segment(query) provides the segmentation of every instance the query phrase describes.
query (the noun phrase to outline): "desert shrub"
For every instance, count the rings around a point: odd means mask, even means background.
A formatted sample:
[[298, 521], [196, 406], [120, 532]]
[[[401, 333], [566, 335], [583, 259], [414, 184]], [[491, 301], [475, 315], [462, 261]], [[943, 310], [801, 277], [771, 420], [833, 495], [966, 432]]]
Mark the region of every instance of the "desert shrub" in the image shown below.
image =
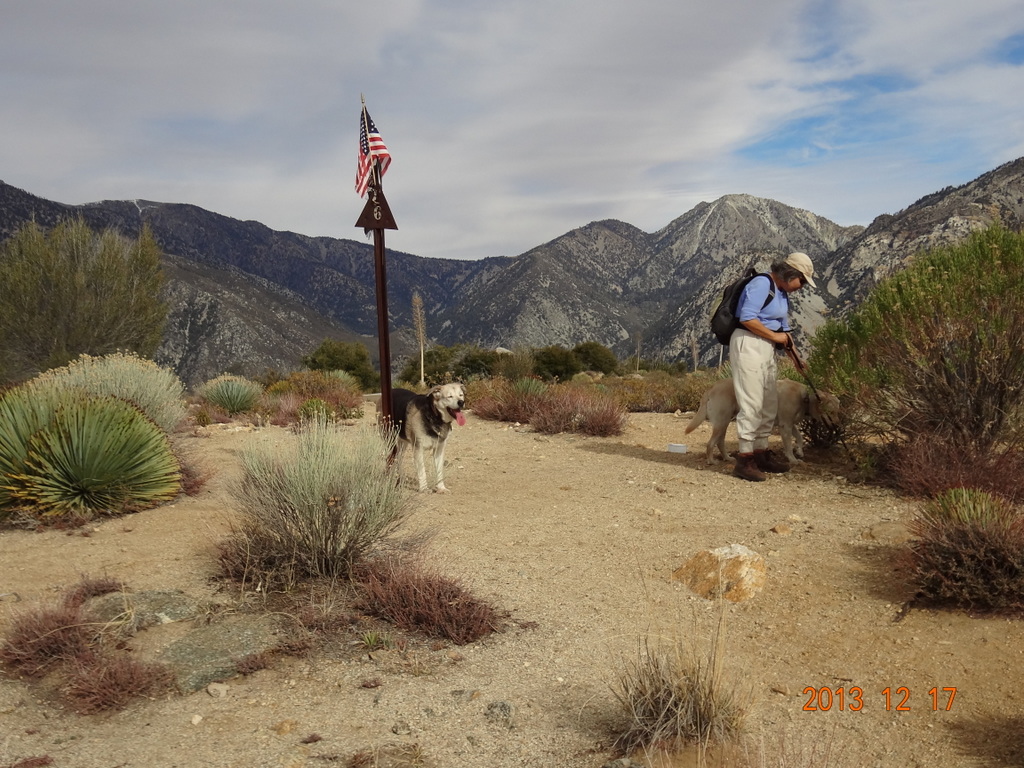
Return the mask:
[[62, 366], [82, 354], [103, 355], [126, 349], [149, 358], [160, 345], [168, 307], [159, 294], [164, 279], [161, 269], [161, 251], [146, 225], [136, 239], [128, 238], [111, 229], [97, 234], [80, 218], [61, 222], [47, 233], [32, 221], [0, 245], [0, 378], [19, 381], [47, 369]]
[[583, 365], [579, 358], [570, 350], [560, 345], [553, 345], [534, 350], [533, 356], [534, 360], [534, 373], [541, 378], [548, 381], [555, 380], [565, 381], [570, 379], [577, 373], [583, 371]]
[[[0, 405], [0, 445], [5, 446], [0, 467], [5, 473], [0, 482], [0, 503], [39, 516], [91, 517], [95, 514], [126, 512], [145, 508], [173, 498], [180, 490], [179, 467], [166, 434], [131, 403], [110, 396], [96, 397], [74, 390], [57, 390], [41, 403], [29, 388], [8, 391]], [[38, 417], [47, 416], [45, 423]]]
[[886, 472], [890, 483], [910, 496], [932, 498], [950, 489], [967, 488], [982, 490], [1015, 503], [1024, 502], [1024, 453], [1017, 446], [997, 446], [985, 451], [957, 446], [940, 436], [919, 435], [903, 443], [892, 445], [884, 455]]
[[721, 377], [715, 372], [703, 371], [675, 377], [663, 371], [655, 371], [646, 374], [623, 377], [606, 377], [600, 381], [623, 407], [632, 412], [673, 413], [678, 410], [685, 411], [697, 410], [703, 392]]
[[0, 648], [0, 664], [16, 674], [32, 678], [41, 677], [59, 665], [80, 656], [88, 651], [94, 639], [95, 633], [82, 616], [80, 605], [65, 601], [57, 605], [27, 610], [17, 615], [12, 619]]
[[91, 714], [122, 709], [136, 697], [151, 697], [174, 689], [174, 677], [169, 668], [160, 664], [143, 662], [123, 654], [109, 654], [93, 651], [79, 656], [73, 661], [64, 686], [64, 693], [74, 709], [80, 714]]
[[93, 577], [83, 576], [79, 583], [64, 593], [64, 604], [76, 608], [80, 607], [92, 598], [103, 595], [122, 591], [126, 588], [124, 583], [111, 577]]
[[502, 379], [496, 381], [490, 391], [473, 400], [473, 412], [481, 418], [509, 422], [528, 423], [537, 409], [540, 401], [548, 387], [543, 381], [531, 378], [523, 378], [512, 382]]
[[614, 398], [589, 386], [567, 384], [552, 387], [541, 397], [528, 423], [537, 431], [548, 435], [568, 432], [603, 437], [621, 434], [627, 421], [627, 412]]
[[317, 398], [310, 398], [302, 403], [298, 411], [299, 419], [303, 421], [310, 420], [315, 420], [322, 421], [330, 418], [334, 415], [333, 411], [330, 407], [324, 400]]
[[528, 347], [517, 346], [510, 351], [506, 351], [499, 353], [492, 372], [494, 376], [499, 376], [510, 381], [514, 381], [532, 376], [534, 372], [534, 351]]
[[364, 391], [377, 391], [380, 385], [380, 377], [373, 367], [368, 349], [361, 342], [343, 342], [332, 339], [325, 339], [313, 352], [302, 358], [302, 364], [312, 371], [346, 371], [356, 378]]
[[117, 352], [99, 357], [83, 355], [62, 368], [52, 369], [32, 380], [31, 385], [36, 388], [79, 389], [94, 395], [111, 395], [133, 403], [166, 432], [170, 434], [185, 416], [184, 385], [172, 371], [131, 353]]
[[223, 374], [199, 386], [197, 395], [211, 404], [222, 409], [230, 415], [251, 411], [257, 403], [263, 390], [261, 385], [244, 377], [230, 374]]
[[284, 587], [305, 579], [348, 577], [354, 567], [396, 530], [407, 514], [407, 496], [386, 462], [394, 447], [394, 439], [370, 427], [347, 428], [330, 421], [313, 419], [286, 443], [254, 445], [242, 454], [242, 478], [237, 493], [240, 521], [220, 547], [220, 563], [227, 576], [242, 580], [261, 578], [265, 586]]
[[856, 407], [862, 425], [888, 441], [910, 440], [922, 435], [945, 441], [960, 450], [985, 452], [1001, 444], [1016, 444], [1021, 438], [1021, 412], [1024, 405], [1024, 356], [1020, 351], [1024, 346], [1024, 235], [995, 226], [971, 235], [964, 242], [919, 254], [906, 269], [880, 282], [856, 311], [846, 320], [831, 320], [815, 334], [810, 364], [821, 386]]
[[364, 609], [371, 614], [387, 620], [403, 630], [419, 632], [428, 636], [444, 638], [460, 646], [477, 640], [499, 629], [500, 615], [493, 606], [477, 598], [456, 579], [444, 576], [425, 568], [421, 561], [408, 557], [391, 557], [374, 558], [366, 561], [357, 573]]
[[[361, 417], [364, 401], [360, 381], [345, 371], [313, 371], [295, 372], [271, 386], [266, 393], [270, 401], [270, 409], [286, 424], [285, 412], [291, 411], [293, 406], [297, 409], [307, 400], [314, 399], [323, 401], [331, 412], [343, 419]], [[284, 397], [291, 394], [297, 401]], [[299, 415], [296, 409], [295, 418]]]
[[1024, 608], [1024, 518], [1005, 500], [974, 489], [951, 489], [928, 503], [911, 523], [911, 531], [916, 538], [908, 544], [907, 559], [910, 585], [921, 602], [987, 612], [1005, 612], [1020, 613]]
[[676, 641], [665, 647], [652, 648], [646, 638], [640, 642], [636, 659], [627, 663], [612, 690], [626, 711], [627, 724], [615, 741], [616, 747], [626, 754], [640, 748], [674, 751], [691, 744], [704, 745], [731, 741], [740, 735], [746, 714], [747, 700], [727, 678], [723, 669], [722, 629], [720, 624], [708, 651], [703, 654]]

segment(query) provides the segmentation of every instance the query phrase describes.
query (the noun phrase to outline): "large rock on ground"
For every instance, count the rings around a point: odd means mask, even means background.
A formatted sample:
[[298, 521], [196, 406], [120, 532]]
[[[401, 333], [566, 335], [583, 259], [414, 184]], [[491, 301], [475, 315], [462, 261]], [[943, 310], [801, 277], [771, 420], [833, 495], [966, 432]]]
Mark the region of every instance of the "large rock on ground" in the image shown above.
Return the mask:
[[742, 602], [755, 596], [762, 588], [766, 580], [766, 568], [763, 556], [743, 545], [733, 544], [727, 546], [701, 551], [677, 569], [672, 575], [673, 579], [681, 581], [697, 594], [708, 599], [724, 598], [732, 602]]

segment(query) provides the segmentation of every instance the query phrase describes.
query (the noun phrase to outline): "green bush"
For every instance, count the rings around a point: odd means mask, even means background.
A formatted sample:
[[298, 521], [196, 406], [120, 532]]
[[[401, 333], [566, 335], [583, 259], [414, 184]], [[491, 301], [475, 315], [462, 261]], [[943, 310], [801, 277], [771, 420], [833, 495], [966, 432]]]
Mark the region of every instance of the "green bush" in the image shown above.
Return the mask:
[[137, 239], [126, 238], [110, 228], [98, 235], [81, 218], [62, 222], [47, 232], [31, 221], [0, 246], [0, 378], [18, 382], [47, 369], [62, 366], [82, 354], [102, 355], [128, 349], [146, 358], [154, 354], [161, 341], [168, 307], [159, 295], [163, 280], [160, 249], [146, 226]]
[[1024, 235], [995, 226], [971, 235], [964, 242], [919, 254], [907, 268], [880, 282], [848, 320], [830, 320], [815, 335], [810, 363], [819, 385], [853, 406], [864, 429], [873, 431], [887, 441], [903, 441], [920, 437], [947, 442], [958, 449], [982, 453], [1001, 443], [1017, 443], [1022, 436], [1021, 415], [1024, 404], [1024, 354]]
[[573, 348], [572, 352], [580, 362], [584, 370], [598, 372], [606, 374], [613, 374], [618, 370], [619, 362], [616, 356], [610, 349], [595, 341], [588, 341], [580, 344]]
[[213, 405], [222, 409], [230, 415], [251, 411], [258, 401], [264, 390], [261, 385], [243, 377], [229, 374], [223, 374], [201, 385], [197, 391], [199, 396]]
[[77, 388], [94, 395], [112, 395], [135, 404], [166, 432], [170, 434], [185, 416], [184, 385], [172, 371], [131, 353], [118, 352], [98, 357], [83, 355], [66, 366], [48, 371], [31, 381], [33, 388], [54, 387], [60, 389]]
[[559, 380], [563, 381], [570, 380], [577, 373], [583, 371], [583, 365], [579, 358], [571, 351], [559, 345], [553, 345], [534, 350], [534, 371], [536, 375], [546, 380]]
[[[9, 420], [4, 417], [0, 425], [4, 445], [12, 448], [2, 483], [3, 498], [8, 505], [38, 516], [90, 517], [96, 514], [118, 513], [146, 508], [173, 498], [180, 490], [180, 469], [165, 433], [134, 405], [112, 396], [94, 396], [71, 390], [58, 393], [52, 402], [40, 408], [31, 403], [32, 393], [8, 393], [1, 410], [8, 417], [20, 408], [22, 412]], [[31, 427], [52, 407], [50, 419], [27, 434]], [[24, 438], [23, 446], [16, 445]]]
[[372, 366], [369, 352], [364, 344], [357, 342], [343, 342], [332, 339], [325, 339], [313, 352], [302, 358], [302, 364], [312, 371], [331, 371], [344, 370], [358, 379], [364, 391], [377, 391], [380, 385], [380, 377]]
[[349, 577], [354, 567], [396, 530], [407, 514], [407, 496], [387, 462], [395, 441], [369, 426], [345, 427], [329, 421], [312, 419], [286, 442], [257, 444], [242, 453], [242, 477], [237, 496], [241, 521], [221, 547], [221, 565], [228, 576], [239, 579], [262, 579], [265, 588], [287, 588], [304, 579]]

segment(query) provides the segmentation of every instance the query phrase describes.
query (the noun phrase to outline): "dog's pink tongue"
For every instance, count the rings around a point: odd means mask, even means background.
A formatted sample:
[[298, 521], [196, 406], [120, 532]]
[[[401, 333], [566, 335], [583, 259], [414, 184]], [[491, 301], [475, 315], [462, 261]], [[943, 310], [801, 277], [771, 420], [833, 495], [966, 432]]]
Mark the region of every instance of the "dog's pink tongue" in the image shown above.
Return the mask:
[[463, 426], [466, 420], [464, 415], [461, 410], [454, 413], [458, 425]]

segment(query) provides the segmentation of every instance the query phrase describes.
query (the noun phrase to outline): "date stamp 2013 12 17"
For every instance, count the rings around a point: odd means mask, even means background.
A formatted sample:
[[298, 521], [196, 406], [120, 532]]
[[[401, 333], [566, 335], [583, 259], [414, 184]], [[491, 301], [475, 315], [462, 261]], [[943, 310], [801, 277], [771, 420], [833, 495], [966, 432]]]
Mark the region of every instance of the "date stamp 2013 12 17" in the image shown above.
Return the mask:
[[[803, 693], [807, 698], [802, 708], [803, 711], [829, 711], [833, 710], [859, 712], [864, 711], [869, 700], [863, 689], [857, 686], [835, 688], [807, 686], [803, 689]], [[904, 712], [912, 711], [914, 704], [911, 689], [905, 686], [883, 688], [874, 700], [887, 711]], [[931, 711], [951, 711], [957, 692], [957, 687], [931, 687], [925, 696], [923, 707]]]

